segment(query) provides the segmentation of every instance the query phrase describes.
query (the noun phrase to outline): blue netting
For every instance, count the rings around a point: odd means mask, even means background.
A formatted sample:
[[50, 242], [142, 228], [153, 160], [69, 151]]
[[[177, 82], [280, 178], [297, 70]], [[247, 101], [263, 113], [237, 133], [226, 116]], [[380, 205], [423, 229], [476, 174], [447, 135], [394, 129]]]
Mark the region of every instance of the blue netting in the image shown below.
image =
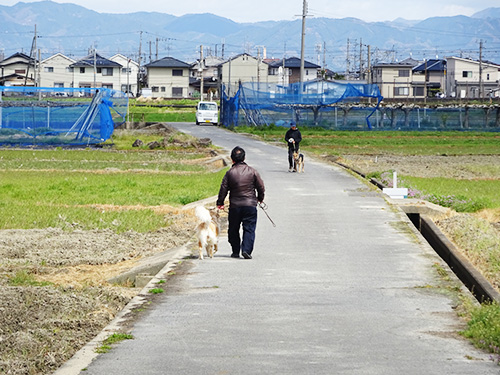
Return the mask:
[[[378, 86], [373, 84], [358, 84], [321, 81], [312, 81], [314, 82], [297, 83], [284, 86], [276, 84], [256, 83], [249, 83], [241, 84], [239, 89], [233, 98], [228, 98], [225, 94], [225, 89], [223, 96], [223, 111], [222, 122], [224, 126], [253, 125], [288, 124], [291, 119], [302, 125], [316, 126], [332, 121], [331, 117], [336, 116], [335, 112], [339, 104], [357, 103], [361, 100], [374, 100], [375, 104], [365, 115], [363, 122], [371, 129], [370, 117], [376, 110], [382, 98]], [[239, 114], [241, 108], [243, 117]]]
[[30, 87], [0, 87], [0, 144], [23, 146], [33, 145], [40, 146], [68, 146], [91, 145], [102, 143], [109, 139], [115, 127], [125, 123], [128, 104], [128, 99], [123, 92], [101, 88], [52, 88]]

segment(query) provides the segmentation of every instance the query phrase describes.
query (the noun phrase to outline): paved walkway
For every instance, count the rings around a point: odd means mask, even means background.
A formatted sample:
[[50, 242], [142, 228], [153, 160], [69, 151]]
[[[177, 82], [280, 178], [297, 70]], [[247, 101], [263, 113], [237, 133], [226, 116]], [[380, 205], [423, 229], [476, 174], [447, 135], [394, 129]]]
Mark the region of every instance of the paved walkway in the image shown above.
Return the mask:
[[383, 375], [438, 374], [498, 374], [498, 367], [488, 360], [488, 355], [476, 350], [467, 342], [455, 334], [461, 327], [449, 297], [437, 288], [421, 288], [440, 284], [432, 264], [441, 260], [410, 230], [403, 213], [388, 204], [380, 194], [339, 168], [306, 159], [305, 174], [287, 173], [287, 150], [215, 127], [175, 124], [182, 130], [200, 137], [210, 137], [214, 143], [229, 150], [238, 145], [247, 150], [247, 163], [259, 169], [266, 184], [268, 212], [277, 226], [273, 227], [260, 209], [254, 260], [232, 259], [226, 238], [221, 238], [220, 250], [213, 259], [187, 261], [181, 267], [186, 274], [177, 276], [175, 280], [132, 328], [133, 340], [124, 341], [92, 362], [82, 374], [205, 374], [379, 374]]

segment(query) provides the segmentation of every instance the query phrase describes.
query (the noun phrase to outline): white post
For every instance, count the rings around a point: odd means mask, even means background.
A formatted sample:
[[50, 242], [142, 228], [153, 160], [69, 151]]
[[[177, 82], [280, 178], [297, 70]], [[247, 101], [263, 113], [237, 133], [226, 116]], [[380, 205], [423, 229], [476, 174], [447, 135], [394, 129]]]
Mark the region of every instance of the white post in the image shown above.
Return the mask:
[[393, 173], [393, 188], [395, 188], [396, 190], [397, 186], [397, 173], [395, 170]]

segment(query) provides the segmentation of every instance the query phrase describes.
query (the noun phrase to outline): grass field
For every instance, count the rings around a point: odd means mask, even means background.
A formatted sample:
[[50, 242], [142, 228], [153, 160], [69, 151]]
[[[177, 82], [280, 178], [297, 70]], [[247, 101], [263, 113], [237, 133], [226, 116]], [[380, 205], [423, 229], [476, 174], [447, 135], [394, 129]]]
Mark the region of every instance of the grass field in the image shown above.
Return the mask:
[[[315, 128], [301, 128], [303, 139], [300, 145], [303, 150], [322, 157], [353, 155], [373, 156], [382, 155], [405, 156], [449, 156], [500, 155], [500, 134], [493, 132], [410, 132], [388, 131], [369, 131], [363, 132], [331, 131]], [[428, 178], [409, 175], [399, 175], [400, 179], [405, 181], [416, 191], [435, 203], [451, 207], [458, 211], [473, 212], [486, 208], [495, 209], [500, 209], [500, 165], [474, 165], [475, 172], [487, 176], [486, 178], [468, 179], [447, 178], [445, 174], [441, 176]], [[238, 127], [234, 130], [238, 132], [255, 134], [267, 141], [276, 142], [284, 142], [284, 135], [286, 128], [272, 126], [268, 127]], [[381, 169], [370, 173], [370, 176], [379, 177], [390, 170]]]
[[[98, 150], [93, 149], [71, 150], [60, 149], [44, 150], [22, 150], [16, 149], [0, 150], [0, 229], [23, 229], [57, 227], [68, 229], [111, 229], [118, 232], [133, 230], [141, 232], [155, 230], [168, 225], [163, 214], [155, 212], [154, 207], [165, 205], [178, 207], [216, 194], [224, 171], [215, 173], [195, 160], [206, 158], [210, 150], [175, 146], [166, 149], [151, 151], [144, 148], [131, 150], [131, 145], [138, 135], [116, 133], [115, 137], [114, 149]], [[146, 141], [160, 140], [158, 135], [140, 136]], [[179, 138], [186, 139], [186, 135], [175, 135]], [[102, 209], [104, 205], [115, 209]]]

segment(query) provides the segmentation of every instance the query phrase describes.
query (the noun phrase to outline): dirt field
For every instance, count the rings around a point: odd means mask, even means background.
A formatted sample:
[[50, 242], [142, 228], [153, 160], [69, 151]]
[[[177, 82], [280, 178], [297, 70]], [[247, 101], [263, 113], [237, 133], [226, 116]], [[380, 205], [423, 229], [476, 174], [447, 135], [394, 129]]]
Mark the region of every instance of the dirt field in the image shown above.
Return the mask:
[[[57, 229], [31, 230], [0, 230], [0, 340], [0, 373], [17, 374], [48, 374], [54, 371], [81, 347], [101, 331], [139, 290], [134, 288], [110, 286], [106, 280], [131, 268], [139, 259], [186, 243], [194, 234], [194, 217], [189, 213], [163, 206], [174, 225], [157, 232], [145, 234], [131, 232], [116, 234], [110, 231], [83, 231], [67, 232]], [[441, 176], [463, 178], [477, 178], [478, 165], [500, 166], [500, 157], [397, 157], [378, 156], [376, 160], [372, 158], [346, 155], [343, 162], [363, 172], [396, 168], [402, 173], [418, 176]], [[447, 230], [464, 222], [456, 217], [442, 222], [441, 226]], [[500, 219], [494, 213], [489, 216], [492, 225]], [[36, 275], [32, 280], [22, 268]], [[11, 281], [17, 279], [22, 286], [13, 286]], [[44, 286], [48, 282], [53, 284]]]

